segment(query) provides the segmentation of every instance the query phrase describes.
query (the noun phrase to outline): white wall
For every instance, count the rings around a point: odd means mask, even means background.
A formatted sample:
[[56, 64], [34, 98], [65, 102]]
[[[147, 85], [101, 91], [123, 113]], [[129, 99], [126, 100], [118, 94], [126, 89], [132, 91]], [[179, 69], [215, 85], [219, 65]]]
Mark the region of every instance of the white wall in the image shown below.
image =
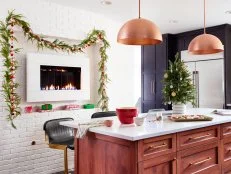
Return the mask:
[[[62, 38], [71, 43], [76, 42], [86, 37], [86, 34], [93, 28], [101, 29], [105, 30], [109, 41], [112, 48], [108, 51], [109, 58], [108, 64], [108, 73], [111, 81], [108, 85], [108, 94], [110, 99], [109, 106], [112, 111], [119, 106], [134, 106], [140, 94], [140, 49], [137, 47], [125, 46], [116, 43], [116, 39], [117, 33], [121, 24], [112, 21], [103, 16], [82, 10], [76, 9], [38, 0], [31, 1], [27, 0], [9, 0], [4, 2], [0, 7], [0, 19], [3, 20], [7, 14], [7, 10], [15, 9], [15, 12], [24, 14], [31, 25], [32, 29], [37, 33], [41, 33], [48, 36], [53, 36]], [[7, 123], [5, 119], [6, 114], [4, 99], [0, 96], [0, 135], [1, 139], [0, 144], [0, 173], [23, 173], [51, 173], [61, 171], [63, 167], [63, 155], [62, 151], [50, 150], [44, 142], [44, 133], [41, 127], [45, 121], [50, 119], [70, 116], [76, 119], [80, 117], [89, 117], [93, 111], [88, 111], [70, 112], [64, 111], [49, 113], [43, 113], [23, 114], [20, 118], [16, 119], [17, 130], [13, 130]], [[19, 39], [18, 46], [24, 49], [17, 57], [21, 66], [17, 73], [17, 80], [21, 85], [18, 92], [22, 97], [22, 108], [30, 103], [25, 103], [25, 94], [26, 88], [25, 79], [26, 75], [25, 68], [25, 53], [30, 51], [37, 52], [36, 47], [26, 41], [21, 33], [17, 32], [16, 35]], [[97, 63], [99, 59], [98, 48], [96, 46], [87, 50], [86, 52], [91, 60], [91, 102], [96, 102], [98, 97], [97, 94], [98, 85]], [[73, 153], [70, 152], [70, 167], [73, 167]], [[37, 142], [36, 146], [31, 146], [32, 140]], [[54, 105], [63, 105], [67, 103], [59, 102]], [[46, 50], [44, 52], [54, 53], [54, 52]], [[2, 69], [2, 63], [0, 60], [0, 69]], [[40, 105], [38, 102], [32, 105]], [[0, 78], [1, 83], [2, 78]]]

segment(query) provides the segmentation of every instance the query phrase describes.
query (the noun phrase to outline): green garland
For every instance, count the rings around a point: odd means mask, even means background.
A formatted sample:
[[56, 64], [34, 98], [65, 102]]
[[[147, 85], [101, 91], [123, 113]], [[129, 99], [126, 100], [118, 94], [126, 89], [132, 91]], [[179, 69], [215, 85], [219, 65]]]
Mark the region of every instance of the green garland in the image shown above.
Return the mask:
[[173, 62], [170, 61], [169, 68], [165, 73], [164, 76], [163, 83], [164, 87], [162, 92], [164, 97], [165, 104], [178, 104], [176, 103], [186, 104], [187, 102], [191, 102], [194, 106], [195, 102], [195, 88], [193, 84], [192, 83], [191, 75], [189, 71], [187, 69], [183, 61], [180, 60], [179, 53], [177, 53], [175, 57], [175, 61]]
[[15, 82], [15, 72], [18, 67], [18, 63], [14, 56], [21, 50], [18, 48], [14, 48], [13, 42], [18, 40], [14, 36], [14, 32], [13, 30], [16, 25], [22, 28], [25, 37], [30, 41], [37, 44], [38, 49], [43, 48], [47, 48], [53, 50], [66, 52], [71, 53], [83, 52], [84, 49], [101, 41], [99, 52], [100, 52], [101, 59], [98, 64], [99, 68], [100, 76], [99, 80], [100, 84], [98, 91], [100, 97], [98, 105], [103, 111], [108, 111], [108, 103], [109, 99], [106, 90], [106, 86], [109, 80], [106, 70], [106, 64], [108, 57], [106, 51], [110, 46], [109, 42], [105, 39], [106, 37], [104, 30], [98, 30], [94, 29], [88, 34], [87, 38], [83, 40], [80, 44], [76, 45], [70, 45], [64, 42], [57, 39], [53, 41], [47, 40], [43, 37], [34, 33], [30, 27], [29, 23], [25, 21], [23, 16], [20, 14], [15, 14], [11, 10], [5, 20], [6, 21], [0, 21], [0, 52], [4, 60], [4, 78], [2, 86], [4, 98], [7, 105], [7, 109], [9, 114], [7, 116], [8, 122], [9, 120], [13, 128], [17, 128], [12, 121], [21, 114], [19, 105], [21, 100], [20, 96], [16, 92], [19, 84]]

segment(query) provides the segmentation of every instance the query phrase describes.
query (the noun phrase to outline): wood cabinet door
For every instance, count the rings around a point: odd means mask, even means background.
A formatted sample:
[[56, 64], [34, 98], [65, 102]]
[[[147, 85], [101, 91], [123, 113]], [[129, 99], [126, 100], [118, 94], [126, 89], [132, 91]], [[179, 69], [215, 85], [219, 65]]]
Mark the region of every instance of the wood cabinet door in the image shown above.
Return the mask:
[[176, 174], [176, 153], [171, 153], [173, 154], [161, 156], [157, 158], [155, 158], [138, 163], [138, 174]]

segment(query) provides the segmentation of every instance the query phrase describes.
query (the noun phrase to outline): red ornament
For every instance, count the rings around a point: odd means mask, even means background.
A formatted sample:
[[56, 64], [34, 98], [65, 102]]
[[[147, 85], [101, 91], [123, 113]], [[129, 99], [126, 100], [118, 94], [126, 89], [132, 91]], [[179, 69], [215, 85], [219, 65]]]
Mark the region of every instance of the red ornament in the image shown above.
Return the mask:
[[11, 75], [10, 78], [10, 79], [14, 79], [15, 77], [15, 75]]
[[14, 55], [13, 53], [10, 54], [12, 58]]

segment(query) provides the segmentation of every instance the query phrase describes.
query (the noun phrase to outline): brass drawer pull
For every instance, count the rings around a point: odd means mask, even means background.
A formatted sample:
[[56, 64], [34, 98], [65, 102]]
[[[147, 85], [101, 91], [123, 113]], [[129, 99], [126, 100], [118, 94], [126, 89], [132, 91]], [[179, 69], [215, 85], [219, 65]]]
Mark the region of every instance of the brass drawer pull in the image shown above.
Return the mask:
[[206, 133], [208, 134], [197, 137], [190, 137], [189, 140], [195, 140], [208, 137], [212, 135], [210, 133]]
[[196, 162], [194, 163], [190, 163], [190, 165], [199, 165], [208, 161], [212, 159], [213, 158], [209, 157], [208, 158], [201, 161]]
[[155, 146], [151, 145], [153, 146], [149, 146], [149, 149], [156, 149], [167, 146], [167, 144], [165, 143], [161, 144], [163, 145]]

